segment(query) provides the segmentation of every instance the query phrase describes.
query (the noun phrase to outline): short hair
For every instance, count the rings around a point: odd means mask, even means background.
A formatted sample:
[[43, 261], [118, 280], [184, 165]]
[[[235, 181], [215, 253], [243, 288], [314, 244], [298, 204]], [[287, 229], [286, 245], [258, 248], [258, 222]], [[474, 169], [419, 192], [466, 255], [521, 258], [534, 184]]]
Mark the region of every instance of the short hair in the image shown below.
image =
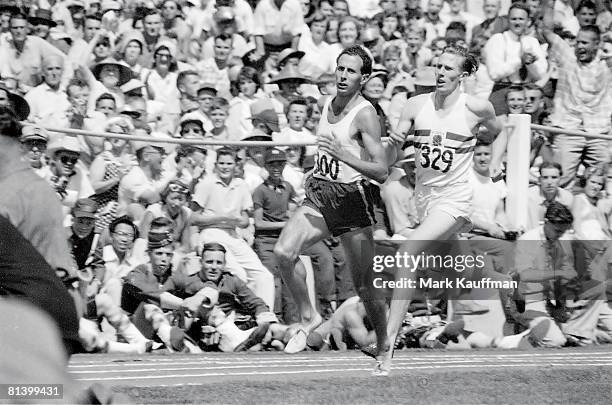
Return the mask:
[[230, 35], [223, 33], [219, 34], [214, 37], [213, 43], [217, 41], [218, 40], [226, 41], [229, 40], [233, 40], [233, 37]]
[[591, 177], [596, 176], [602, 176], [604, 181], [603, 188], [605, 189], [607, 177], [608, 168], [603, 164], [596, 164], [598, 165], [591, 166], [586, 169], [582, 177], [580, 177], [579, 184], [580, 187], [585, 187], [587, 182]]
[[468, 49], [464, 47], [455, 45], [449, 45], [443, 50], [443, 54], [448, 53], [463, 57], [464, 60], [461, 66], [462, 71], [466, 72], [470, 75], [475, 74], [479, 66], [479, 62], [476, 56], [472, 53], [470, 53]]
[[310, 22], [308, 24], [309, 28], [313, 23], [318, 22], [323, 22], [327, 24], [327, 16], [322, 13], [319, 11], [315, 11], [310, 18]]
[[563, 173], [562, 172], [562, 167], [558, 162], [548, 161], [544, 161], [540, 166], [539, 170], [539, 174], [541, 175], [544, 169], [549, 169], [551, 168], [556, 169], [559, 171], [560, 177]]
[[505, 96], [506, 102], [509, 94], [513, 92], [522, 92], [524, 93], [525, 88], [521, 85], [512, 85], [507, 88]]
[[557, 201], [551, 201], [548, 206], [544, 217], [548, 223], [572, 225], [574, 217], [573, 216], [570, 209], [566, 206]]
[[69, 96], [70, 94], [70, 87], [75, 86], [75, 87], [84, 88], [89, 88], [89, 84], [85, 81], [79, 78], [73, 77], [68, 83], [66, 87], [66, 92]]
[[596, 38], [597, 42], [599, 42], [601, 38], [601, 32], [599, 28], [595, 25], [588, 25], [581, 27], [579, 31], [588, 32], [593, 33]]
[[143, 18], [142, 16], [143, 20], [144, 23], [144, 19], [152, 15], [159, 15], [161, 18], [161, 12], [159, 9], [153, 8], [147, 8], [145, 12]]
[[513, 9], [518, 9], [522, 10], [526, 12], [528, 17], [532, 16], [530, 10], [528, 6], [522, 2], [515, 2], [509, 7], [508, 12], [508, 16]]
[[453, 21], [449, 23], [447, 27], [447, 33], [448, 31], [449, 30], [459, 30], [465, 33], [467, 32], [466, 25], [463, 23], [459, 21]]
[[243, 66], [240, 70], [237, 80], [238, 82], [242, 79], [245, 79], [250, 80], [256, 83], [258, 89], [259, 88], [261, 87], [261, 80], [259, 72], [254, 67], [250, 66]]
[[230, 156], [235, 160], [233, 161], [237, 161], [237, 156], [236, 151], [228, 147], [223, 147], [216, 151], [217, 155], [216, 161], [219, 161], [220, 157], [223, 156]]
[[423, 41], [426, 37], [426, 29], [423, 27], [421, 27], [414, 25], [410, 26], [406, 31], [406, 36], [407, 36], [412, 33], [418, 35]]
[[389, 55], [395, 54], [401, 57], [401, 52], [402, 52], [399, 46], [395, 45], [391, 45], [387, 47], [386, 47], [383, 52], [383, 56], [382, 60], [384, 61]]
[[214, 97], [211, 104], [210, 110], [211, 112], [215, 110], [222, 110], [226, 112], [227, 113], [229, 109], [229, 103], [227, 99], [223, 97]]
[[95, 103], [96, 105], [97, 106], [100, 101], [105, 100], [112, 100], [115, 104], [116, 106], [116, 100], [114, 96], [110, 93], [103, 93], [97, 98]]
[[337, 64], [339, 60], [343, 55], [357, 56], [362, 60], [361, 75], [370, 75], [372, 72], [372, 60], [368, 53], [366, 52], [364, 48], [358, 45], [354, 45], [350, 47], [345, 49], [344, 49], [336, 59]]
[[478, 138], [476, 143], [475, 148], [486, 146], [487, 147], [492, 147], [492, 140], [491, 140], [484, 138]]
[[176, 84], [177, 88], [182, 84], [187, 76], [189, 76], [194, 75], [199, 76], [198, 72], [194, 70], [186, 70], [179, 72], [176, 80]]
[[223, 254], [227, 253], [225, 248], [222, 244], [215, 242], [210, 242], [208, 243], [204, 243], [202, 247], [202, 258], [203, 256], [205, 251], [219, 251], [225, 253]]
[[543, 89], [541, 87], [534, 83], [526, 83], [522, 85], [522, 86], [525, 91], [529, 90], [532, 91], [539, 91], [542, 93], [543, 93]]
[[287, 115], [290, 110], [292, 105], [301, 105], [306, 107], [308, 113], [308, 104], [305, 98], [299, 97], [294, 99], [288, 104], [286, 111], [286, 113]]
[[101, 23], [102, 17], [99, 13], [98, 13], [94, 13], [96, 14], [87, 14], [84, 19], [85, 20], [93, 20], [100, 21]]
[[27, 20], [28, 19], [26, 15], [20, 12], [18, 13], [12, 14], [9, 19], [9, 27], [12, 22], [12, 21], [17, 19], [22, 20]]
[[132, 227], [134, 235], [133, 240], [134, 242], [139, 236], [139, 232], [138, 228], [134, 223], [129, 216], [125, 215], [120, 217], [119, 217], [112, 221], [109, 226], [109, 232], [114, 233], [117, 226], [121, 224], [125, 224], [131, 227]]
[[597, 11], [597, 7], [595, 3], [593, 1], [589, 0], [581, 0], [577, 6], [575, 10], [576, 13], [582, 9], [582, 8], [586, 8], [591, 9], [595, 11]]

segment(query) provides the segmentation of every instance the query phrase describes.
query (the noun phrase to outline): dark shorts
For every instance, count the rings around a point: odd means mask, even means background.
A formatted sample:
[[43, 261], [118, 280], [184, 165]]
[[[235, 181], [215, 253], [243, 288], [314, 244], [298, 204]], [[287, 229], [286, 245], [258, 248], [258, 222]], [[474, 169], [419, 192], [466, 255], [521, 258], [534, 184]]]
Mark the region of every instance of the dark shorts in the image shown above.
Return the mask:
[[372, 189], [373, 185], [364, 180], [352, 183], [337, 183], [310, 177], [306, 180], [305, 187], [306, 197], [304, 204], [321, 212], [329, 230], [336, 237], [348, 232], [371, 226], [375, 224], [373, 197]]

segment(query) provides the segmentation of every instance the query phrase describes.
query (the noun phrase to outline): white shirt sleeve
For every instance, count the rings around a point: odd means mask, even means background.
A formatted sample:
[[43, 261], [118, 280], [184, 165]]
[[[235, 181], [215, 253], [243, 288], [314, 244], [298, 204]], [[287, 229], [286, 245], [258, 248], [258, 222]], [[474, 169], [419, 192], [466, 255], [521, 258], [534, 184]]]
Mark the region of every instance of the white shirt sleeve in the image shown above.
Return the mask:
[[489, 39], [485, 45], [484, 52], [487, 69], [492, 80], [496, 81], [500, 81], [514, 73], [520, 69], [522, 62], [518, 54], [513, 55], [508, 52], [507, 45], [505, 40], [503, 34], [495, 34]]

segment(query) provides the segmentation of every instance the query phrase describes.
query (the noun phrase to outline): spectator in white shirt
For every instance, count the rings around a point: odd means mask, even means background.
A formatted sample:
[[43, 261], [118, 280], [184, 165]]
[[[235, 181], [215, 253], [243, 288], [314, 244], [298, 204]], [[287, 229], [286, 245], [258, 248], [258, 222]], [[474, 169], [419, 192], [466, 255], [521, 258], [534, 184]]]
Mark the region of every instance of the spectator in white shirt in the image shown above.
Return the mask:
[[30, 120], [37, 123], [43, 121], [46, 125], [53, 126], [53, 120], [64, 115], [66, 111], [70, 106], [66, 93], [60, 88], [64, 67], [64, 58], [58, 55], [49, 55], [42, 60], [42, 73], [44, 82], [32, 89], [26, 94], [25, 98], [30, 107]]
[[289, 47], [297, 49], [304, 22], [301, 6], [299, 0], [260, 0], [257, 5], [254, 12], [254, 23], [253, 34], [255, 39], [256, 49], [255, 60], [259, 59], [265, 54], [272, 52], [279, 52], [283, 49]]
[[330, 46], [325, 40], [325, 34], [328, 23], [326, 16], [317, 11], [312, 18], [309, 27], [309, 35], [305, 35], [301, 36], [299, 41], [298, 50], [302, 51], [306, 54], [300, 61], [299, 71], [304, 75], [315, 79], [324, 73], [333, 73], [335, 62], [331, 57]]
[[[289, 125], [281, 129], [280, 133], [273, 133], [273, 140], [280, 142], [309, 142], [316, 143], [317, 139], [315, 135], [304, 127], [309, 114], [306, 100], [302, 98], [298, 98], [291, 101], [288, 106], [286, 117]], [[316, 152], [316, 146], [308, 146], [306, 149], [306, 156], [313, 156]]]
[[162, 168], [163, 156], [165, 152], [163, 145], [151, 142], [133, 141], [133, 146], [138, 162], [138, 166], [134, 166], [121, 180], [119, 184], [118, 199], [119, 205], [118, 209], [119, 215], [127, 213], [138, 222], [144, 214], [145, 206], [159, 201], [161, 193], [172, 178], [164, 175]]
[[495, 83], [490, 99], [498, 116], [507, 113], [505, 106], [505, 89], [513, 83], [533, 82], [542, 78], [548, 69], [548, 63], [545, 54], [536, 38], [524, 35], [529, 18], [529, 9], [521, 3], [515, 3], [510, 7], [509, 16], [510, 25], [507, 31], [493, 35], [488, 41], [483, 51], [489, 75]]

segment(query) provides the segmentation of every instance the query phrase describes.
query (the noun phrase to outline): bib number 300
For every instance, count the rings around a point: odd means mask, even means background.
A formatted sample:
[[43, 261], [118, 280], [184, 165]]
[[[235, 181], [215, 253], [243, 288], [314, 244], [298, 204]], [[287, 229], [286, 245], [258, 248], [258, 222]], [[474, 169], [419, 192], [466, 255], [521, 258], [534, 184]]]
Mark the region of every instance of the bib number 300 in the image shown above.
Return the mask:
[[318, 157], [315, 167], [316, 167], [316, 172], [324, 176], [329, 177], [333, 180], [337, 180], [339, 173], [339, 169], [340, 169], [338, 160], [329, 156], [329, 161], [327, 155], [323, 155]]
[[421, 149], [420, 157], [421, 157], [420, 163], [423, 168], [429, 168], [446, 173], [451, 169], [454, 156], [453, 151], [448, 149], [442, 150], [438, 147], [431, 148], [427, 145], [423, 145]]

